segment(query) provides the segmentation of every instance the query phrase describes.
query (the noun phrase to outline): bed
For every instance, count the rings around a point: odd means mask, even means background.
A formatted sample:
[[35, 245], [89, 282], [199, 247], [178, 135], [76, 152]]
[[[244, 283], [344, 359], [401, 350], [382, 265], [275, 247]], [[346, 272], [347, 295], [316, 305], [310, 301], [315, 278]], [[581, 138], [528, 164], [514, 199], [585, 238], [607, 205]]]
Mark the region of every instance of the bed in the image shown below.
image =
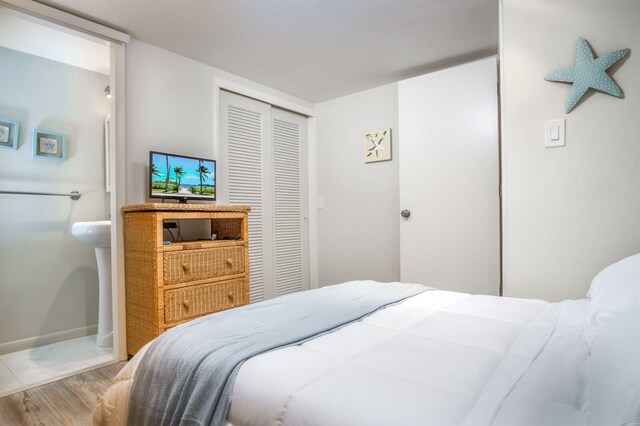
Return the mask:
[[[387, 305], [359, 319], [302, 342], [252, 356], [242, 364], [232, 385], [231, 403], [224, 420], [233, 426], [256, 425], [548, 425], [640, 425], [640, 255], [635, 255], [606, 268], [594, 278], [587, 299], [550, 303], [538, 300], [503, 298], [429, 289]], [[95, 410], [94, 423], [101, 425], [123, 425], [129, 422], [131, 393], [146, 354], [153, 342], [141, 350], [122, 370]], [[150, 424], [189, 423], [172, 421], [145, 421]], [[358, 284], [376, 286], [372, 281]]]

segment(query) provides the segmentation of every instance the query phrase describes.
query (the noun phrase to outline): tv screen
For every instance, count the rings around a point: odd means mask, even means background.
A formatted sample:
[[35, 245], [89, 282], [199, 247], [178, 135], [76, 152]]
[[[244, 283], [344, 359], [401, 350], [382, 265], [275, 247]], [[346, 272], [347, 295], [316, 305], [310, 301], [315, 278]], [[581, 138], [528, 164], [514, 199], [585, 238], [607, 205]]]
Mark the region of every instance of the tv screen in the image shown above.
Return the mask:
[[150, 153], [149, 172], [150, 198], [173, 198], [185, 201], [191, 199], [196, 200], [207, 200], [212, 201], [216, 199], [216, 162], [212, 160], [151, 151]]

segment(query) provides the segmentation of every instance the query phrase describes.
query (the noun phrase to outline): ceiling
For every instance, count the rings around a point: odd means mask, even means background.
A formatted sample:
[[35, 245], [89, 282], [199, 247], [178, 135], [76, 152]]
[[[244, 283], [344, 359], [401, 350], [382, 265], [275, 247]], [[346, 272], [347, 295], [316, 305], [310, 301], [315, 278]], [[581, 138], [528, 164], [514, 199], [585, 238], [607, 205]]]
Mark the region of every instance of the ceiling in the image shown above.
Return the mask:
[[488, 56], [497, 53], [498, 27], [497, 0], [39, 0], [39, 1], [125, 32], [137, 39], [315, 103], [407, 78], [469, 60]]

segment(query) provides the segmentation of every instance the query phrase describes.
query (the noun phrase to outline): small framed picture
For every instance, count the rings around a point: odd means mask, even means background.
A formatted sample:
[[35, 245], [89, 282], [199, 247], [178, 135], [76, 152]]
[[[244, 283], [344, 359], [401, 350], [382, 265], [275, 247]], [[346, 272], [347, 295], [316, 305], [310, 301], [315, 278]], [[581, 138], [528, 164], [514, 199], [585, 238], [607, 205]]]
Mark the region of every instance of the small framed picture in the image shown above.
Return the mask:
[[364, 137], [364, 159], [365, 163], [370, 163], [384, 161], [388, 161], [392, 159], [391, 150], [391, 129], [389, 128], [367, 133]]
[[42, 158], [58, 160], [66, 160], [66, 134], [59, 132], [35, 129], [34, 133], [33, 148], [33, 158]]
[[16, 150], [18, 147], [19, 124], [17, 121], [1, 118], [0, 119], [0, 148]]

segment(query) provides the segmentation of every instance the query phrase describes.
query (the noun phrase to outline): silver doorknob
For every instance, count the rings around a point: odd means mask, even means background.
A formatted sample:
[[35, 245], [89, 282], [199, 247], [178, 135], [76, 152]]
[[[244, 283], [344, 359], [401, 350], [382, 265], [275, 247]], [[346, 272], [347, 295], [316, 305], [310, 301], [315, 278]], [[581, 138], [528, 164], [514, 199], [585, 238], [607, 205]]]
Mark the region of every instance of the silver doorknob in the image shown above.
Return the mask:
[[405, 209], [400, 212], [402, 213], [400, 213], [403, 218], [409, 218], [411, 214], [411, 212], [409, 210]]

